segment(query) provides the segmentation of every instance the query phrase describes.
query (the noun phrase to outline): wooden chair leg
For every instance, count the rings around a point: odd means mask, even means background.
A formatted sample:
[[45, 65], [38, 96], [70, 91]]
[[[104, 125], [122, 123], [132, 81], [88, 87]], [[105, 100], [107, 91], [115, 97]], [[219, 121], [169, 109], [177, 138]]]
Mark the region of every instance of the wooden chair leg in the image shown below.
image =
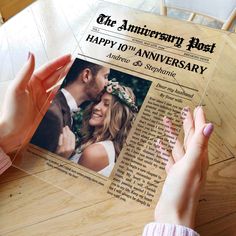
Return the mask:
[[234, 10], [231, 14], [227, 21], [223, 24], [222, 29], [225, 30], [229, 30], [233, 23], [236, 18], [236, 9], [234, 9]]
[[167, 7], [165, 5], [164, 0], [161, 0], [160, 3], [160, 15], [165, 16], [167, 16]]
[[195, 19], [196, 14], [197, 13], [191, 13], [187, 21], [193, 21], [194, 17]]

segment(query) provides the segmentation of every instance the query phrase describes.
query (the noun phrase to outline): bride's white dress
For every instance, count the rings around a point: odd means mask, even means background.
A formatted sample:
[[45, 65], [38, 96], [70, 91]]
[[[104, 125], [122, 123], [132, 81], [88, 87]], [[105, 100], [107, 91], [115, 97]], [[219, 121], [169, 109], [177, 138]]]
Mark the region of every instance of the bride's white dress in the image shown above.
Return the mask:
[[[95, 144], [99, 144], [102, 145], [105, 149], [107, 153], [109, 164], [103, 169], [98, 172], [99, 173], [105, 176], [109, 177], [113, 168], [115, 164], [115, 150], [113, 142], [109, 140], [105, 140], [107, 141], [102, 141]], [[79, 160], [82, 154], [79, 150], [75, 155], [70, 158], [70, 160], [76, 163], [78, 163]]]

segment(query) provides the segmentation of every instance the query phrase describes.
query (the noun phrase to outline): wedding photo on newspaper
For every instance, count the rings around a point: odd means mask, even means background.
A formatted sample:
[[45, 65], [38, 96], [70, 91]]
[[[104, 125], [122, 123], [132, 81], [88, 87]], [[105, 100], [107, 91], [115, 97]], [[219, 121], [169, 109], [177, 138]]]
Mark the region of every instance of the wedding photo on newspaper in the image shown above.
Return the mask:
[[40, 124], [30, 143], [56, 154], [61, 157], [88, 168], [105, 176], [109, 177], [128, 135], [134, 121], [150, 87], [151, 82], [110, 68], [87, 61], [76, 58], [60, 89], [49, 108]]
[[[162, 22], [162, 18], [148, 13], [142, 13], [142, 18], [139, 11], [125, 7], [103, 2], [98, 7], [79, 43], [74, 62], [62, 83], [59, 90], [33, 136], [26, 155], [28, 162], [33, 159], [34, 164], [30, 165], [25, 162], [20, 163], [21, 167], [33, 170], [32, 166], [39, 165], [42, 169], [51, 168], [65, 176], [59, 178], [71, 178], [78, 182], [78, 188], [89, 184], [98, 185], [103, 193], [125, 201], [130, 200], [138, 202], [145, 206], [151, 206], [155, 196], [165, 178], [165, 166], [167, 159], [165, 152], [173, 148], [177, 139], [181, 134], [183, 119], [187, 110], [204, 104], [204, 95], [214, 73], [218, 58], [223, 48], [220, 37], [217, 31], [213, 32], [211, 37], [203, 31], [195, 36], [192, 32], [184, 31], [178, 31], [178, 25], [175, 31], [168, 29]], [[161, 140], [163, 147], [163, 151], [157, 150], [157, 140]], [[167, 123], [171, 124], [171, 128], [166, 128]]]

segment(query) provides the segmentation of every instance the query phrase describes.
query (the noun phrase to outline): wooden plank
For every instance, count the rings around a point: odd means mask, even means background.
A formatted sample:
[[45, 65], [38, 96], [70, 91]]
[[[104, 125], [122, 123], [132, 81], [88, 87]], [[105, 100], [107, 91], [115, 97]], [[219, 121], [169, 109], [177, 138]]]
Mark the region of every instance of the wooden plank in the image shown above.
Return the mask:
[[29, 174], [25, 173], [25, 172], [18, 169], [12, 166], [13, 167], [11, 167], [1, 175], [0, 182], [0, 184], [10, 182], [17, 179], [23, 178], [27, 176], [29, 176]]
[[197, 227], [197, 232], [199, 232], [202, 236], [206, 235], [207, 236], [235, 236], [236, 234], [236, 212], [233, 213], [228, 215], [226, 215], [221, 217], [216, 220], [213, 221], [201, 226]]
[[13, 0], [9, 1], [5, 0], [0, 0], [0, 11], [3, 17], [4, 22], [25, 8], [29, 5], [35, 1], [33, 0]]
[[[231, 55], [235, 55], [236, 51], [236, 36], [233, 34], [231, 34], [222, 38], [226, 42], [224, 46], [223, 51], [216, 66], [215, 70], [208, 88], [203, 102], [206, 106], [206, 115], [208, 120], [214, 123], [215, 127], [215, 132], [214, 136], [216, 136], [222, 140], [230, 153], [232, 153], [228, 156], [236, 156], [236, 139], [233, 137], [236, 137], [236, 112], [235, 108], [236, 100], [236, 88], [235, 71], [236, 57]], [[218, 145], [218, 159], [221, 155], [222, 145]], [[221, 160], [225, 158], [220, 158]]]
[[13, 231], [14, 232], [5, 233], [5, 235], [43, 235], [43, 234], [52, 236], [57, 235], [79, 235], [83, 236], [92, 235], [115, 235], [119, 236], [123, 235], [127, 236], [134, 235], [141, 235], [143, 228], [143, 222], [147, 222], [153, 213], [150, 209], [146, 209], [136, 204], [130, 204], [124, 203], [116, 199], [113, 199], [99, 204], [93, 205], [87, 208], [76, 210], [68, 214], [61, 215], [55, 218], [32, 225], [30, 225], [21, 229]]
[[[91, 235], [92, 231], [96, 229], [95, 235], [100, 235], [104, 233], [108, 235], [140, 235], [143, 222], [148, 222], [153, 220], [153, 209], [140, 206], [136, 203], [128, 204], [116, 199], [109, 199], [103, 203], [93, 204], [84, 209], [71, 207], [70, 201], [67, 203], [69, 208], [68, 213], [59, 214], [61, 207], [57, 205], [63, 201], [63, 193], [56, 201], [52, 201], [53, 196], [47, 192], [50, 189], [48, 185], [46, 189], [42, 195], [40, 190], [45, 185], [34, 185], [32, 193], [28, 193], [30, 188], [29, 184], [33, 185], [34, 181], [30, 177], [23, 180], [15, 181], [7, 185], [10, 189], [8, 193], [15, 189], [16, 185], [20, 183], [24, 183], [28, 186], [25, 190], [28, 196], [11, 202], [6, 208], [8, 212], [4, 212], [3, 217], [4, 226], [12, 216], [8, 213], [12, 211], [10, 206], [21, 205], [23, 201], [26, 205], [19, 210], [13, 211], [15, 216], [19, 215], [32, 214], [31, 219], [32, 225], [25, 220], [23, 224], [17, 224], [13, 233], [8, 235], [37, 235], [46, 234], [55, 235], [62, 231], [64, 235], [70, 235], [71, 232], [81, 235]], [[235, 181], [231, 177], [235, 171], [236, 163], [235, 159], [211, 166], [209, 170], [206, 188], [201, 198], [197, 219], [197, 225], [202, 225], [217, 219], [220, 217], [233, 213], [236, 209], [236, 190]], [[84, 195], [79, 196], [79, 191], [74, 193], [78, 195], [77, 201], [78, 207], [86, 194], [86, 199], [95, 198], [93, 192], [89, 191], [88, 187], [95, 188], [90, 184], [84, 187], [80, 186], [83, 181], [79, 180], [76, 187], [76, 181], [72, 182], [63, 175], [60, 176], [53, 171], [48, 171], [48, 179], [51, 175], [54, 184], [59, 181], [64, 182], [63, 187], [68, 190], [81, 189]], [[39, 205], [39, 198], [43, 201], [44, 205], [49, 208], [48, 212], [42, 210], [42, 204]], [[56, 209], [57, 215], [51, 213], [50, 208]], [[11, 227], [5, 228], [6, 232], [13, 231], [11, 223]], [[6, 205], [6, 199], [2, 198], [1, 202]], [[2, 193], [6, 196], [7, 192], [5, 189]], [[202, 235], [208, 235], [203, 230]], [[111, 229], [108, 233], [106, 230], [107, 228]], [[33, 214], [37, 211], [37, 217]], [[129, 225], [132, 221], [132, 227]], [[30, 199], [36, 199], [31, 201]]]
[[[86, 190], [91, 195], [88, 186], [94, 187], [90, 185], [84, 186], [80, 186], [77, 181], [77, 184], [85, 193], [78, 195], [78, 198], [47, 183], [39, 179], [39, 175], [37, 178], [33, 176], [28, 176], [20, 179], [4, 183], [1, 183], [0, 198], [0, 213], [1, 217], [0, 226], [0, 234], [5, 234], [8, 232], [24, 227], [35, 224], [42, 221], [46, 221], [59, 215], [63, 215], [70, 212], [76, 211], [95, 204], [97, 202], [101, 202], [111, 198], [110, 195], [108, 198], [104, 198], [104, 193], [100, 199], [100, 194], [96, 191], [96, 195], [89, 199], [86, 199]], [[67, 181], [67, 186], [68, 192], [72, 188], [74, 188], [75, 182]], [[55, 174], [48, 173], [51, 177], [55, 179]]]
[[230, 214], [236, 211], [236, 186], [235, 175], [236, 161], [234, 157], [232, 160], [230, 160], [210, 166], [207, 177], [207, 182], [203, 193], [201, 199], [197, 216], [197, 225], [201, 225], [211, 221], [217, 219], [222, 216]]

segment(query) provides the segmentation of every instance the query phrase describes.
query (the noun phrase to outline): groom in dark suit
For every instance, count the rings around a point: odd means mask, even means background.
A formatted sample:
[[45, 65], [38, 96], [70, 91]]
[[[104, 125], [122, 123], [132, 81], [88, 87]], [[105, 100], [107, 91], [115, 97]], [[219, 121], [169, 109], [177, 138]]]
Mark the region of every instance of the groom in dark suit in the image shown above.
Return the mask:
[[81, 104], [86, 101], [94, 100], [104, 88], [108, 81], [108, 76], [110, 71], [109, 68], [104, 67], [90, 62], [78, 59], [75, 60], [60, 89], [42, 120], [31, 141], [31, 143], [43, 148], [56, 154], [59, 140], [59, 137], [62, 132], [63, 128], [67, 126], [72, 130], [72, 113], [78, 110]]

